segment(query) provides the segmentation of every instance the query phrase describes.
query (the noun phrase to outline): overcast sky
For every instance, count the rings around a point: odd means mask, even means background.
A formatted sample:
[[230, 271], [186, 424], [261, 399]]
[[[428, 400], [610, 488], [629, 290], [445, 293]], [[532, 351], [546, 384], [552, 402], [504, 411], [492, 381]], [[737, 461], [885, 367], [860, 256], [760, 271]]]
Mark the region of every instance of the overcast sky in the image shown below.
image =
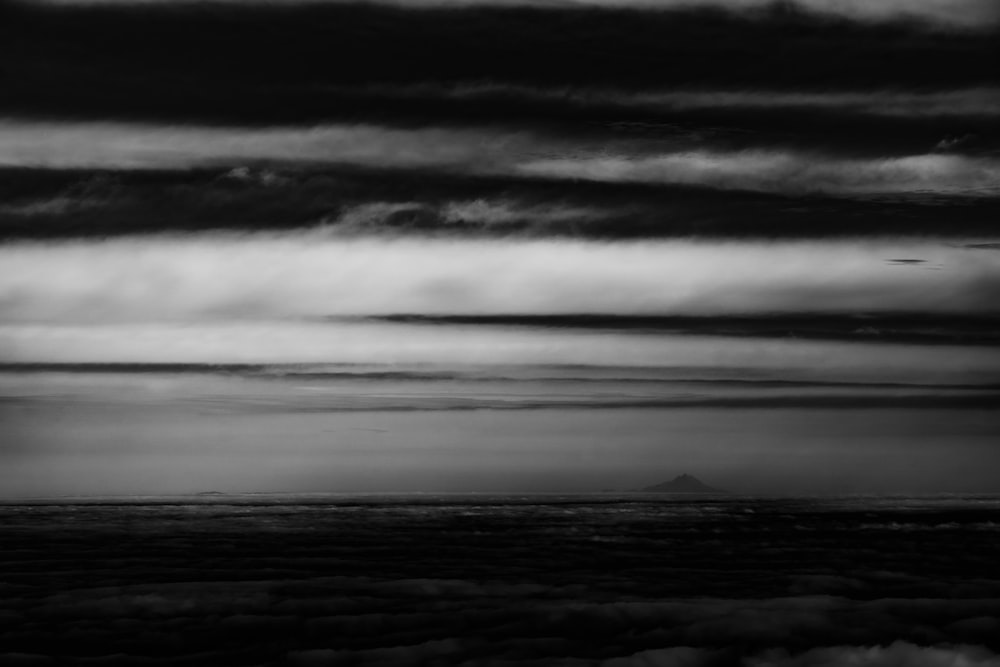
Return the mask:
[[0, 449], [0, 496], [203, 491], [593, 491], [642, 487], [689, 471], [711, 484], [748, 492], [922, 492], [994, 490], [1000, 357], [996, 352], [1000, 296], [1000, 94], [994, 65], [1000, 15], [992, 0], [762, 2], [757, 0], [601, 1], [197, 2], [35, 0], [6, 5], [0, 18], [4, 96], [0, 101], [0, 409], [7, 435]]

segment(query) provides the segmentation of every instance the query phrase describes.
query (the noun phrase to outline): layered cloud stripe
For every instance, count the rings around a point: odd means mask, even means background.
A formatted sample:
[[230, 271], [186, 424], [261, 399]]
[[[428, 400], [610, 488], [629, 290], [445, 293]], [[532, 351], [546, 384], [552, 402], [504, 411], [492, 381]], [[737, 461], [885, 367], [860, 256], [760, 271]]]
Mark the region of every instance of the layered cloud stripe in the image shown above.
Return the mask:
[[10, 167], [120, 169], [173, 169], [260, 162], [304, 162], [353, 166], [458, 170], [490, 175], [704, 186], [712, 188], [794, 194], [874, 195], [927, 194], [994, 197], [1000, 195], [1000, 160], [992, 157], [932, 153], [878, 158], [843, 157], [783, 149], [728, 150], [691, 148], [685, 139], [645, 143], [634, 140], [574, 143], [564, 138], [470, 129], [438, 129], [406, 130], [363, 125], [249, 130], [230, 128], [182, 128], [96, 124], [73, 125], [8, 123], [0, 126], [0, 165]]
[[608, 243], [561, 240], [469, 240], [394, 238], [339, 238], [319, 230], [299, 233], [161, 237], [51, 243], [10, 243], [0, 249], [0, 312], [6, 322], [71, 322], [310, 318], [404, 315], [676, 315], [904, 314], [1000, 316], [1000, 252], [918, 241], [764, 242], [637, 241]]
[[[979, 27], [1000, 19], [995, 5], [986, 0], [884, 0], [878, 3], [865, 2], [861, 0], [843, 0], [837, 3], [826, 0], [794, 0], [784, 5], [786, 9], [796, 9], [862, 20], [879, 20], [913, 18], [953, 25]], [[571, 0], [561, 5], [565, 8], [582, 7], [636, 8], [662, 10], [701, 8], [717, 8], [737, 12], [774, 9], [774, 0], [655, 0]], [[533, 2], [529, 0], [389, 0], [385, 3], [407, 8], [436, 7], [515, 6], [560, 6], [554, 4]], [[171, 0], [28, 0], [33, 3], [56, 5], [123, 5], [152, 4]], [[332, 4], [349, 0], [281, 0], [287, 4]], [[219, 3], [248, 4], [247, 0], [214, 0]]]

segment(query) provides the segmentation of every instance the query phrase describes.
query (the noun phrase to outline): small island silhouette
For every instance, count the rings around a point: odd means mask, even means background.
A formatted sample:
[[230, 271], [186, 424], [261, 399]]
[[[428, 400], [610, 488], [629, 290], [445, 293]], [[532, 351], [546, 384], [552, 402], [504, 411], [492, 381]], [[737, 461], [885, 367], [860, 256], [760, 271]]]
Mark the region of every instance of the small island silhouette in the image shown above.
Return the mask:
[[714, 494], [723, 494], [728, 492], [707, 485], [691, 475], [685, 473], [674, 478], [673, 480], [642, 488], [638, 490], [644, 492], [667, 493], [691, 493]]

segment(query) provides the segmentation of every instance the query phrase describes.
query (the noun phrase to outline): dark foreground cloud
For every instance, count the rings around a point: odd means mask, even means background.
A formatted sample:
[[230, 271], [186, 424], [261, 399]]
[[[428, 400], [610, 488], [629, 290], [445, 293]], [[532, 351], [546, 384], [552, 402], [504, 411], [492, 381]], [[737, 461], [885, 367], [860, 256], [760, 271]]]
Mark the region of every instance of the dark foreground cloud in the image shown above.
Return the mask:
[[[6, 621], [0, 634], [7, 664], [114, 665], [260, 664], [327, 665], [345, 662], [372, 664], [527, 665], [763, 667], [834, 666], [997, 667], [997, 581], [988, 561], [995, 552], [995, 534], [964, 529], [971, 521], [996, 520], [996, 498], [875, 500], [680, 499], [614, 496], [501, 498], [456, 496], [417, 499], [312, 497], [177, 497], [146, 505], [113, 498], [88, 504], [4, 505], [4, 540], [17, 548], [3, 550], [6, 579], [0, 610]], [[888, 522], [901, 518], [927, 526], [954, 521], [954, 528], [911, 534], [859, 526], [875, 515]], [[945, 579], [939, 572], [944, 562], [957, 569]]]

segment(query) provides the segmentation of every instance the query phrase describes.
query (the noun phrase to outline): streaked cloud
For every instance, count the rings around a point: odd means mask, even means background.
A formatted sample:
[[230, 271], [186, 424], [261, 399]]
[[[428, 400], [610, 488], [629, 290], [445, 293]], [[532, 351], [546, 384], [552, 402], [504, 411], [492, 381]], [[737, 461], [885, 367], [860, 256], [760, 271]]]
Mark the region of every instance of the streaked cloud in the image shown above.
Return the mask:
[[517, 166], [521, 173], [534, 176], [600, 181], [697, 185], [717, 188], [793, 194], [823, 193], [849, 195], [907, 194], [940, 194], [974, 196], [1000, 196], [1000, 162], [993, 159], [934, 154], [876, 159], [848, 159], [779, 151], [748, 151], [736, 152], [692, 151], [649, 157], [622, 156], [548, 159], [530, 162]]
[[[998, 8], [993, 0], [881, 0], [874, 2], [863, 0], [792, 0], [788, 5], [801, 10], [865, 21], [881, 21], [897, 19], [921, 20], [968, 28], [992, 24], [998, 20]], [[530, 7], [563, 8], [583, 7], [636, 8], [654, 10], [666, 10], [710, 7], [740, 12], [766, 10], [775, 6], [774, 0], [376, 0], [377, 3], [413, 8], [432, 7]], [[91, 5], [105, 4], [124, 5], [159, 4], [173, 0], [29, 0], [34, 3], [64, 5], [72, 4]], [[325, 4], [344, 3], [350, 0], [270, 0], [267, 4]], [[253, 5], [255, 0], [188, 0], [193, 4]]]
[[732, 90], [658, 92], [640, 93], [631, 99], [640, 104], [661, 104], [670, 108], [702, 110], [732, 107], [761, 109], [788, 108], [827, 110], [885, 116], [913, 117], [997, 115], [1000, 111], [1000, 90], [993, 88], [973, 88], [969, 89], [932, 91], [900, 90], [846, 91], [827, 91], [823, 92]]
[[198, 165], [263, 160], [339, 163], [368, 166], [415, 167], [455, 167], [475, 164], [479, 170], [489, 170], [491, 159], [532, 152], [533, 139], [527, 134], [441, 128], [410, 130], [364, 125], [337, 125], [306, 127], [243, 128], [231, 127], [171, 126], [109, 122], [66, 123], [9, 120], [0, 124], [0, 166], [23, 166], [57, 168], [113, 168], [136, 169], [180, 168]]
[[843, 90], [733, 89], [675, 89], [619, 90], [607, 87], [565, 86], [536, 87], [490, 82], [451, 84], [421, 83], [390, 85], [383, 84], [349, 87], [328, 86], [324, 90], [346, 94], [366, 94], [398, 99], [402, 102], [438, 97], [458, 101], [490, 101], [500, 102], [519, 99], [583, 107], [598, 105], [625, 110], [660, 111], [778, 110], [819, 111], [898, 118], [953, 118], [1000, 115], [1000, 89], [987, 87], [931, 90], [897, 89]]
[[843, 195], [928, 194], [980, 196], [1000, 196], [1000, 159], [936, 153], [878, 158], [848, 158], [814, 152], [776, 149], [732, 150], [691, 148], [691, 142], [685, 138], [645, 142], [629, 139], [575, 139], [512, 131], [446, 128], [404, 129], [365, 125], [332, 125], [303, 128], [289, 127], [261, 129], [147, 125], [111, 123], [55, 123], [10, 121], [0, 124], [0, 167], [168, 169], [265, 161], [333, 164], [372, 167], [455, 170], [484, 175], [512, 175], [536, 178], [674, 184], [792, 194], [822, 193]]

